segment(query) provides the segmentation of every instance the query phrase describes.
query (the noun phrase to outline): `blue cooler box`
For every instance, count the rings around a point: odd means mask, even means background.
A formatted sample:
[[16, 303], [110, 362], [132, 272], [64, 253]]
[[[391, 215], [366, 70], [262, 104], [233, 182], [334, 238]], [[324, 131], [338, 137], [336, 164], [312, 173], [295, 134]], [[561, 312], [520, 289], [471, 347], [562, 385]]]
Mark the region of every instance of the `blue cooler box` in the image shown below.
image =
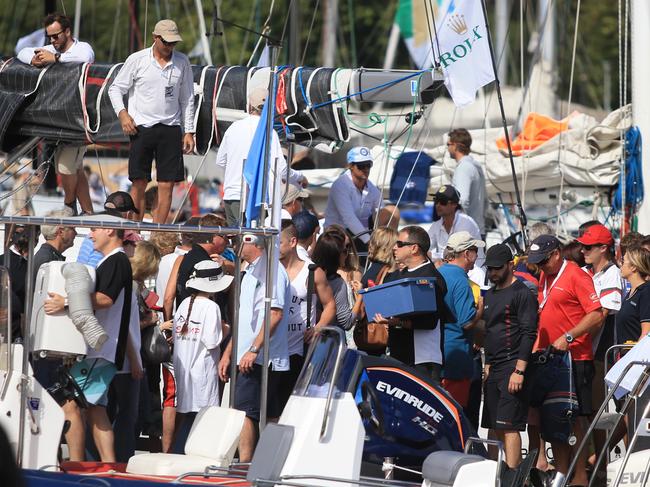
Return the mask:
[[368, 318], [371, 321], [377, 312], [385, 317], [396, 317], [422, 313], [429, 313], [437, 311], [435, 285], [434, 287], [435, 278], [405, 278], [379, 285], [359, 291], [363, 298]]

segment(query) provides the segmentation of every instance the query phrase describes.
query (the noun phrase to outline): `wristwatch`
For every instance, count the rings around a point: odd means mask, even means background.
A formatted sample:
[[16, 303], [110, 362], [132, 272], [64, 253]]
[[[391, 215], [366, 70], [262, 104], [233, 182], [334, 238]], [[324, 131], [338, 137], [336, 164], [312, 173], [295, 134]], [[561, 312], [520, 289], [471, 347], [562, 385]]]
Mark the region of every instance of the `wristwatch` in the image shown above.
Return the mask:
[[249, 348], [249, 352], [256, 354], [260, 353], [259, 352], [259, 347], [257, 347], [253, 345]]
[[515, 374], [523, 376], [525, 375], [525, 372], [515, 368], [513, 372]]
[[568, 343], [572, 343], [574, 341], [574, 337], [569, 333], [568, 333], [566, 334], [565, 335], [565, 339], [567, 342]]
[[57, 52], [54, 54], [55, 62], [59, 62], [61, 55], [61, 53]]

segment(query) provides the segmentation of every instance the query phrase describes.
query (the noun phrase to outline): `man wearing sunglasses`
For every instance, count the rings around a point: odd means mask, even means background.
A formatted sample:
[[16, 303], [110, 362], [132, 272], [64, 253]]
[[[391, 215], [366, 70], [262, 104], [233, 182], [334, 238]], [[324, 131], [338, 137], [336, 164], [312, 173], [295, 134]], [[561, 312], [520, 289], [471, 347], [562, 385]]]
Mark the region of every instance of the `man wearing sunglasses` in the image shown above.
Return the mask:
[[[158, 204], [152, 220], [156, 223], [165, 223], [171, 206], [174, 183], [184, 180], [183, 153], [190, 154], [194, 151], [194, 80], [189, 60], [186, 55], [175, 51], [175, 45], [182, 40], [175, 22], [167, 19], [158, 22], [154, 28], [152, 46], [132, 54], [128, 57], [108, 90], [110, 100], [125, 135], [129, 136], [131, 142], [128, 169], [132, 185], [131, 194], [138, 208], [145, 208], [145, 189], [151, 177], [153, 159], [155, 158], [158, 187]], [[124, 97], [128, 92], [128, 110], [124, 104]], [[142, 212], [137, 218], [142, 220]]]
[[[43, 47], [28, 47], [21, 49], [17, 57], [22, 62], [39, 68], [43, 68], [58, 63], [93, 63], [95, 58], [93, 49], [88, 43], [79, 41], [72, 36], [71, 27], [71, 20], [66, 16], [55, 13], [46, 16], [43, 22], [47, 44]], [[93, 208], [87, 178], [83, 169], [83, 161], [86, 150], [86, 145], [76, 146], [64, 144], [58, 144], [54, 154], [54, 160], [57, 174], [61, 176], [61, 184], [63, 188], [65, 205], [71, 208], [74, 215], [77, 215], [77, 199], [83, 213], [93, 214]]]
[[[578, 417], [574, 425], [574, 430], [579, 445], [584, 434], [586, 425], [583, 416], [589, 416], [593, 413], [592, 394], [594, 371], [592, 344], [592, 335], [601, 327], [603, 320], [602, 307], [591, 277], [573, 262], [562, 259], [560, 241], [552, 235], [541, 235], [532, 241], [527, 262], [540, 266], [541, 272], [539, 283], [539, 317], [538, 336], [533, 351], [550, 350], [556, 356], [560, 356], [568, 351], [570, 355], [569, 372], [574, 381], [578, 407]], [[565, 425], [558, 423], [553, 414], [546, 415], [543, 403], [540, 412], [542, 438], [551, 442], [555, 460], [555, 468], [563, 474], [567, 473], [570, 458], [569, 431], [564, 431]], [[586, 485], [588, 481], [586, 470], [586, 450], [579, 461], [572, 481], [574, 485]], [[547, 397], [557, 390], [545, 391]], [[543, 387], [532, 385], [539, 392]]]
[[[442, 185], [433, 195], [433, 199], [435, 206], [435, 212], [440, 218], [432, 223], [428, 231], [431, 243], [430, 251], [432, 259], [436, 262], [441, 262], [450, 235], [455, 233], [464, 231], [469, 233], [474, 240], [482, 240], [480, 230], [473, 218], [463, 212], [460, 203], [460, 194], [454, 186], [450, 185]], [[480, 248], [476, 267], [481, 267], [484, 260], [484, 250]]]
[[448, 132], [447, 149], [451, 157], [455, 159], [457, 163], [452, 182], [460, 194], [460, 203], [468, 215], [472, 217], [480, 229], [480, 235], [484, 236], [486, 232], [485, 225], [485, 216], [488, 206], [485, 175], [481, 164], [471, 157], [470, 150], [472, 139], [470, 134], [464, 127]]
[[381, 192], [369, 179], [370, 171], [373, 165], [372, 155], [367, 147], [353, 147], [347, 154], [348, 169], [332, 184], [325, 213], [325, 229], [333, 224], [340, 224], [353, 235], [360, 235], [355, 240], [357, 250], [365, 251], [370, 238], [368, 231], [372, 228], [372, 221], [382, 202]]

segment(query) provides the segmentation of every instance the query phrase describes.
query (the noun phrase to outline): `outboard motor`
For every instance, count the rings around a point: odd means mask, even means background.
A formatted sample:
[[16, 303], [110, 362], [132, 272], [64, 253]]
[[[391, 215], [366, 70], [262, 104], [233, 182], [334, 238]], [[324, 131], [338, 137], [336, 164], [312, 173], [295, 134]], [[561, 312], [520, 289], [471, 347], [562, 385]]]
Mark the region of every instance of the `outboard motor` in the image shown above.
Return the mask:
[[[387, 357], [375, 357], [353, 350], [347, 350], [342, 377], [346, 382], [347, 391], [354, 395], [366, 432], [363, 457], [365, 462], [382, 465], [385, 457], [394, 457], [395, 464], [419, 469], [428, 455], [435, 451], [446, 450], [462, 452], [469, 437], [477, 435], [461, 408], [444, 389], [414, 369]], [[474, 453], [487, 454], [480, 444]]]

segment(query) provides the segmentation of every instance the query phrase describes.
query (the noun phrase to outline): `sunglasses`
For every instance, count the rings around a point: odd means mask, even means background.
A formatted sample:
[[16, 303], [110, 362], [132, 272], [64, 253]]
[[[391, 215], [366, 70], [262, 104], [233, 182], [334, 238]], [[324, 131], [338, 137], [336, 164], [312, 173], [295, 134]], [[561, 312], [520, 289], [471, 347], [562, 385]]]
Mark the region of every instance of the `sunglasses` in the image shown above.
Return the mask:
[[441, 206], [445, 206], [451, 202], [451, 200], [442, 198], [436, 198], [435, 201], [435, 203], [441, 205]]
[[364, 163], [362, 164], [356, 164], [354, 165], [358, 168], [357, 169], [362, 171], [369, 170], [373, 167], [373, 163]]
[[419, 245], [418, 243], [405, 241], [397, 240], [395, 244], [398, 248], [401, 248], [410, 245]]
[[603, 245], [603, 244], [585, 245], [583, 243], [582, 248], [582, 249], [586, 251], [590, 251], [591, 249], [595, 247], [599, 247]]
[[161, 37], [159, 37], [159, 38], [163, 44], [163, 45], [168, 46], [172, 46], [172, 47], [176, 45], [177, 43], [177, 41], [170, 42], [166, 41]]
[[51, 40], [56, 40], [64, 31], [62, 30], [57, 33], [53, 34], [45, 34], [46, 38], [50, 39]]

